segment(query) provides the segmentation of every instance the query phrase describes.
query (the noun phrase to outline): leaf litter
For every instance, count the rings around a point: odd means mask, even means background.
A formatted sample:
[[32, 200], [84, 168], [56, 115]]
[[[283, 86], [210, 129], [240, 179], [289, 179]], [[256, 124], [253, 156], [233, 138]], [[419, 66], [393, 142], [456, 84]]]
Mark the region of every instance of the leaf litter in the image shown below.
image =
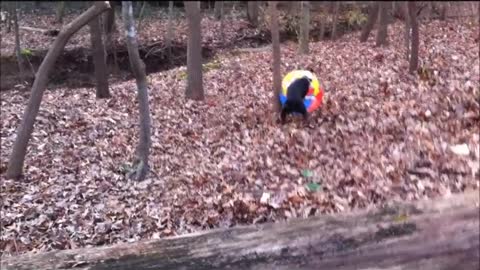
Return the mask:
[[[327, 41], [310, 44], [312, 52], [307, 56], [296, 56], [297, 46], [291, 42], [282, 45], [282, 74], [292, 69], [311, 67], [327, 91], [324, 106], [313, 114], [310, 125], [305, 127], [299, 119], [292, 119], [284, 127], [271, 122], [272, 78], [270, 50], [237, 54], [226, 50], [216, 58], [221, 67], [204, 73], [205, 102], [195, 102], [184, 99], [185, 79], [181, 77], [185, 66], [148, 76], [152, 123], [151, 171], [144, 182], [132, 182], [125, 178], [138, 138], [138, 113], [134, 80], [111, 85], [112, 99], [96, 101], [94, 88], [66, 89], [46, 92], [36, 121], [25, 164], [25, 177], [18, 182], [4, 177], [16, 130], [28, 100], [28, 93], [15, 90], [0, 93], [2, 117], [0, 167], [3, 227], [0, 248], [7, 254], [76, 248], [158, 238], [214, 228], [274, 221], [346, 211], [388, 201], [432, 198], [479, 188], [479, 110], [480, 104], [478, 42], [474, 41], [477, 27], [465, 21], [435, 21], [421, 24], [420, 64], [432, 74], [426, 78], [409, 75], [402, 35], [391, 35], [390, 47], [376, 49], [372, 39], [365, 43], [358, 42], [358, 33], [347, 34], [335, 42]], [[391, 24], [391, 33], [402, 33], [403, 24]]]

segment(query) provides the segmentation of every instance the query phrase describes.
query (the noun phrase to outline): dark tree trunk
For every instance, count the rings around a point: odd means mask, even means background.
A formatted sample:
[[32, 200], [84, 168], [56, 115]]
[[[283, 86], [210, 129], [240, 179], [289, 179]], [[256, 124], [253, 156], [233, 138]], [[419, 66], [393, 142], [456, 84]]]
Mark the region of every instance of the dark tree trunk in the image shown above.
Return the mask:
[[14, 3], [12, 2], [7, 2], [6, 5], [7, 14], [6, 15], [6, 24], [7, 22], [6, 28], [6, 32], [9, 33], [11, 32], [12, 20], [12, 16], [14, 7]]
[[114, 36], [116, 32], [115, 15], [115, 9], [113, 6], [111, 9], [107, 10], [103, 16], [104, 24], [104, 31], [106, 35], [106, 52], [111, 51], [111, 52], [113, 56], [113, 68], [110, 72], [115, 74], [119, 72], [118, 58], [117, 55], [116, 44], [114, 41]]
[[168, 14], [167, 30], [166, 41], [166, 45], [168, 56], [168, 57], [171, 64], [173, 60], [172, 57], [172, 50], [173, 30], [173, 1], [169, 1]]
[[403, 15], [405, 19], [405, 38], [406, 54], [406, 59], [408, 60], [410, 59], [411, 39], [411, 28], [409, 14], [408, 6], [408, 2], [403, 2], [402, 4]]
[[441, 2], [440, 5], [441, 5], [440, 10], [440, 20], [444, 21], [446, 19], [447, 5], [445, 2]]
[[390, 2], [384, 1], [379, 3], [379, 26], [377, 32], [376, 42], [376, 46], [384, 46], [388, 44], [388, 19], [389, 21], [388, 12], [388, 7], [390, 4]]
[[248, 19], [251, 24], [256, 27], [258, 26], [258, 21], [259, 5], [258, 1], [248, 1], [247, 4], [247, 11]]
[[300, 19], [301, 17], [299, 40], [299, 52], [302, 54], [308, 54], [309, 52], [309, 41], [310, 19], [310, 3], [307, 1], [301, 1], [300, 6], [301, 4], [301, 14]]
[[105, 48], [102, 36], [101, 26], [100, 21], [101, 20], [100, 16], [95, 18], [90, 21], [89, 25], [90, 29], [92, 52], [92, 58], [94, 65], [94, 70], [96, 82], [96, 98], [107, 98], [111, 97], [109, 90], [108, 77], [106, 61]]
[[337, 31], [338, 15], [340, 2], [339, 1], [335, 1], [337, 2], [335, 2], [334, 1], [333, 16], [332, 35], [331, 37], [333, 41], [334, 40], [337, 38]]
[[17, 135], [10, 158], [6, 175], [9, 178], [18, 178], [22, 175], [23, 167], [28, 145], [34, 126], [35, 119], [38, 113], [42, 99], [44, 91], [48, 82], [48, 77], [54, 65], [56, 60], [63, 50], [70, 37], [96, 17], [109, 8], [110, 6], [108, 1], [100, 1], [86, 11], [65, 27], [61, 31], [53, 43], [39, 68], [33, 84], [30, 97], [21, 122], [17, 131]]
[[185, 94], [187, 98], [195, 100], [204, 100], [202, 65], [202, 57], [201, 53], [202, 49], [201, 38], [201, 18], [199, 5], [199, 1], [184, 1], [188, 25], [187, 63], [187, 86]]
[[273, 60], [273, 90], [274, 94], [273, 101], [273, 108], [275, 112], [280, 112], [281, 106], [279, 98], [279, 94], [281, 90], [281, 57], [280, 46], [279, 29], [278, 18], [277, 5], [277, 1], [269, 1], [269, 10], [271, 22], [270, 21], [271, 29], [272, 42]]
[[410, 73], [414, 73], [418, 69], [419, 47], [419, 29], [417, 19], [416, 9], [416, 5], [415, 1], [409, 1], [408, 4], [408, 10], [411, 28], [411, 54], [409, 64], [409, 71]]
[[127, 36], [126, 37], [130, 65], [136, 79], [137, 89], [137, 95], [139, 107], [140, 119], [140, 137], [136, 152], [137, 157], [134, 163], [134, 169], [129, 174], [130, 177], [134, 177], [135, 180], [140, 181], [144, 180], [149, 170], [149, 161], [148, 163], [151, 141], [151, 123], [148, 96], [148, 88], [145, 70], [145, 65], [141, 59], [138, 50], [137, 35], [135, 29], [132, 2], [130, 1], [122, 1], [122, 7], [123, 19]]
[[215, 1], [214, 8], [214, 16], [216, 20], [220, 20], [222, 15], [222, 14], [221, 10], [223, 9], [223, 5], [224, 1]]
[[360, 37], [360, 41], [362, 42], [366, 42], [378, 18], [379, 8], [379, 2], [375, 2], [371, 4], [367, 21], [362, 30], [361, 36]]
[[56, 22], [59, 23], [63, 23], [63, 19], [65, 10], [65, 1], [60, 1], [58, 4], [56, 14]]

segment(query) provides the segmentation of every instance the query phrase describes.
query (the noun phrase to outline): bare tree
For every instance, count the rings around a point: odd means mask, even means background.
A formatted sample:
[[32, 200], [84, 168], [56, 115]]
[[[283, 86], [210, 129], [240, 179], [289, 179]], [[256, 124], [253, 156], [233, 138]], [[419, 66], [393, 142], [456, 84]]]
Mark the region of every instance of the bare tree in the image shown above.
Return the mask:
[[137, 27], [139, 33], [140, 31], [143, 19], [145, 9], [148, 3], [146, 2], [148, 1], [143, 1], [143, 3], [139, 12], [138, 17], [138, 25]]
[[108, 77], [106, 61], [105, 46], [102, 38], [102, 34], [100, 22], [100, 15], [90, 21], [89, 25], [90, 31], [91, 42], [92, 50], [92, 58], [94, 65], [94, 70], [96, 81], [96, 98], [107, 98], [111, 97], [109, 90]]
[[9, 33], [11, 32], [12, 21], [12, 17], [14, 6], [12, 2], [5, 2], [7, 14], [6, 12], [6, 32]]
[[408, 60], [410, 59], [410, 55], [411, 35], [411, 28], [409, 15], [408, 6], [408, 2], [403, 2], [402, 9], [403, 16], [405, 19], [405, 37], [406, 55], [406, 59]]
[[411, 29], [411, 54], [409, 64], [409, 73], [413, 73], [417, 70], [418, 66], [419, 40], [419, 31], [417, 19], [416, 8], [416, 2], [414, 1], [408, 1], [408, 10]]
[[11, 10], [12, 12], [14, 24], [15, 44], [15, 53], [17, 60], [20, 76], [23, 82], [25, 79], [25, 63], [24, 58], [21, 51], [20, 38], [18, 20], [17, 7], [18, 9], [18, 3], [16, 0]]
[[172, 50], [173, 30], [173, 1], [169, 1], [168, 16], [167, 28], [167, 32], [166, 39], [165, 39], [168, 56], [170, 63], [172, 63]]
[[224, 1], [215, 1], [214, 8], [214, 16], [216, 20], [220, 20], [222, 16], [222, 14], [221, 10], [223, 9]]
[[148, 88], [145, 69], [145, 65], [141, 59], [138, 50], [137, 35], [135, 29], [134, 23], [132, 1], [122, 1], [122, 7], [123, 19], [127, 36], [126, 39], [130, 65], [136, 79], [137, 89], [137, 96], [139, 105], [140, 119], [140, 137], [136, 152], [136, 159], [134, 163], [134, 169], [129, 173], [129, 177], [134, 176], [135, 180], [140, 181], [144, 180], [149, 170], [149, 166], [148, 162], [151, 142], [151, 123], [148, 99]]
[[63, 19], [65, 10], [65, 1], [60, 1], [58, 4], [56, 14], [56, 22], [59, 23], [63, 23]]
[[307, 1], [301, 1], [300, 6], [301, 4], [301, 18], [299, 44], [299, 52], [303, 54], [308, 54], [309, 52], [309, 41], [310, 19], [310, 6], [309, 8], [310, 3]]
[[90, 8], [61, 30], [42, 62], [40, 66], [34, 81], [29, 100], [19, 127], [17, 131], [17, 135], [9, 161], [6, 176], [9, 178], [19, 178], [22, 174], [24, 162], [28, 144], [32, 133], [36, 116], [37, 116], [45, 89], [48, 82], [48, 77], [54, 65], [56, 60], [63, 50], [70, 37], [83, 27], [91, 20], [109, 8], [110, 6], [108, 1], [98, 1]]
[[362, 30], [362, 32], [360, 37], [360, 41], [362, 42], [366, 42], [377, 20], [379, 11], [379, 3], [377, 2], [373, 2], [370, 7], [370, 8], [367, 21]]
[[187, 86], [185, 94], [187, 98], [195, 100], [203, 100], [204, 98], [202, 66], [202, 57], [201, 53], [202, 49], [201, 42], [201, 20], [200, 9], [198, 3], [200, 1], [184, 1], [188, 25], [188, 33], [187, 56]]
[[281, 90], [281, 57], [280, 46], [279, 29], [278, 18], [277, 5], [278, 1], [269, 1], [269, 15], [271, 21], [270, 23], [272, 40], [273, 66], [273, 90], [274, 94], [273, 101], [273, 108], [275, 112], [280, 112], [281, 106], [279, 98], [279, 94]]
[[383, 1], [379, 3], [379, 26], [377, 31], [376, 42], [376, 46], [383, 46], [388, 44], [388, 19], [389, 21], [388, 12], [388, 6], [391, 4], [387, 1]]
[[340, 3], [339, 1], [335, 1], [334, 3], [333, 14], [334, 12], [333, 17], [332, 34], [331, 36], [333, 41], [334, 40], [337, 38], [337, 30], [338, 16]]
[[247, 4], [247, 14], [249, 22], [254, 26], [258, 26], [259, 7], [259, 5], [258, 1], [248, 1]]
[[440, 20], [444, 21], [446, 18], [447, 7], [447, 3], [445, 2], [441, 2], [440, 5], [441, 5], [440, 8]]
[[[115, 16], [115, 9], [113, 5], [109, 10], [107, 10], [103, 16], [103, 20], [104, 30], [106, 37], [106, 51], [110, 51], [112, 52], [114, 63], [112, 73], [117, 73], [119, 70], [118, 59], [117, 54], [116, 45], [113, 38], [116, 31]], [[108, 55], [108, 53], [107, 52], [104, 54]]]

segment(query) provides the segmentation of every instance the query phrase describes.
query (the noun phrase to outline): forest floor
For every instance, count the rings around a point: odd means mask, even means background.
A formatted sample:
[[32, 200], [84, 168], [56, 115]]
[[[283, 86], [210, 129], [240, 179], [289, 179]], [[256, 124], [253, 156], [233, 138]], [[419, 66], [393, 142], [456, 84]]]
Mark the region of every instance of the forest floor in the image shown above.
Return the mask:
[[[143, 182], [127, 181], [125, 174], [131, 164], [138, 139], [138, 109], [135, 80], [111, 83], [112, 99], [96, 100], [94, 87], [46, 90], [29, 147], [23, 179], [17, 181], [5, 179], [4, 174], [18, 125], [28, 100], [29, 92], [17, 89], [1, 92], [1, 150], [0, 159], [2, 210], [2, 232], [0, 248], [9, 254], [101, 245], [176, 235], [207, 229], [290, 219], [351, 210], [394, 200], [412, 200], [437, 197], [479, 188], [480, 145], [479, 140], [480, 105], [478, 24], [475, 20], [422, 21], [420, 48], [422, 74], [408, 75], [403, 34], [391, 35], [389, 47], [375, 48], [373, 36], [365, 44], [358, 41], [359, 32], [347, 34], [335, 41], [312, 42], [310, 55], [298, 56], [296, 43], [287, 42], [282, 45], [282, 74], [294, 69], [313, 68], [326, 92], [324, 105], [312, 115], [309, 126], [305, 126], [300, 119], [292, 118], [283, 126], [274, 123], [271, 111], [272, 91], [271, 50], [246, 51], [222, 50], [205, 66], [204, 87], [207, 96], [205, 101], [195, 102], [184, 99], [186, 79], [184, 66], [148, 75], [152, 125], [151, 172]], [[389, 33], [403, 33], [403, 23], [397, 22], [390, 26]], [[4, 40], [13, 40], [10, 33]], [[2, 31], [2, 54], [4, 48]]]

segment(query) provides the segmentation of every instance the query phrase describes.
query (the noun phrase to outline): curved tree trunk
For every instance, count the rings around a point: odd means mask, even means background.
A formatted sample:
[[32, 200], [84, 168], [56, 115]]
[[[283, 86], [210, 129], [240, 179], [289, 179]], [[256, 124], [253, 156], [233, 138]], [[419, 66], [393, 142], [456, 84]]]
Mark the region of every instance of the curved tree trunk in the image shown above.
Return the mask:
[[273, 101], [273, 106], [274, 112], [280, 112], [281, 106], [279, 96], [281, 89], [281, 57], [280, 46], [279, 29], [278, 18], [277, 5], [277, 1], [269, 1], [269, 10], [271, 22], [270, 21], [271, 28], [273, 60], [273, 90], [274, 94]]
[[366, 42], [377, 20], [379, 11], [379, 2], [375, 2], [371, 4], [367, 21], [362, 30], [361, 36], [360, 37], [360, 41], [362, 42]]
[[187, 86], [185, 94], [187, 98], [195, 100], [204, 100], [202, 65], [202, 57], [201, 53], [202, 49], [201, 40], [201, 18], [199, 5], [199, 1], [184, 1], [184, 2], [188, 24], [188, 33], [187, 56]]
[[56, 60], [63, 50], [70, 37], [96, 17], [109, 8], [110, 8], [109, 1], [99, 1], [69, 24], [58, 35], [41, 64], [38, 71], [33, 84], [30, 97], [21, 122], [17, 131], [17, 135], [10, 158], [6, 175], [9, 178], [18, 178], [22, 175], [23, 167], [28, 145], [34, 126], [35, 119], [38, 113], [44, 92], [48, 82], [48, 77], [54, 65]]
[[307, 1], [301, 1], [301, 18], [299, 44], [299, 52], [302, 54], [308, 54], [309, 52], [309, 41], [310, 19], [310, 3]]
[[148, 163], [151, 141], [151, 123], [148, 99], [148, 89], [145, 69], [145, 65], [141, 59], [138, 50], [137, 35], [135, 29], [132, 2], [130, 1], [122, 1], [122, 7], [123, 19], [127, 36], [126, 39], [130, 65], [136, 79], [137, 87], [137, 94], [140, 116], [140, 137], [136, 152], [137, 157], [134, 163], [134, 169], [129, 174], [130, 177], [134, 177], [135, 180], [140, 181], [144, 180], [149, 170], [149, 161]]
[[383, 46], [388, 45], [388, 22], [389, 18], [388, 13], [388, 7], [390, 3], [391, 2], [383, 1], [379, 3], [379, 26], [377, 32], [376, 42], [376, 46]]

